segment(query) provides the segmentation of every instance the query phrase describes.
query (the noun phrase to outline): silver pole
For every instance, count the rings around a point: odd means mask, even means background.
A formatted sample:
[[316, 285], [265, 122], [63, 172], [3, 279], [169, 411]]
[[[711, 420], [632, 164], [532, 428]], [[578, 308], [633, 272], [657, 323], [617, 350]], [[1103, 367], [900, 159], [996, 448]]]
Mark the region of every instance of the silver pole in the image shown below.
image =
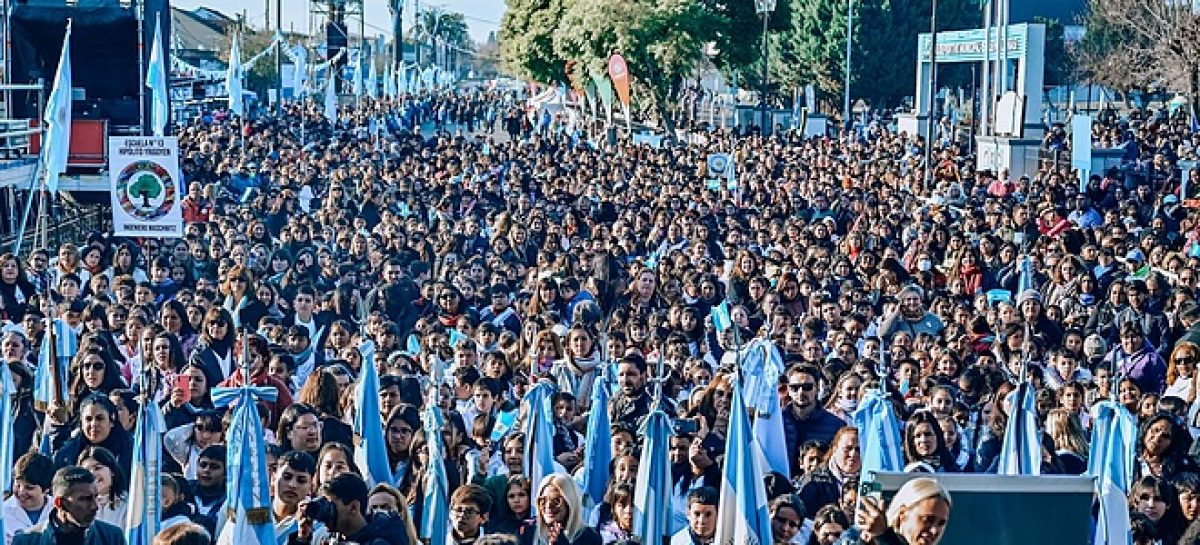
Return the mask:
[[135, 14], [137, 21], [138, 49], [138, 69], [139, 78], [137, 84], [139, 91], [139, 133], [143, 136], [147, 135], [146, 103], [145, 90], [146, 92], [145, 79], [145, 64], [146, 56], [143, 23], [144, 19], [144, 1], [140, 0], [134, 4]]
[[992, 98], [991, 73], [990, 68], [992, 60], [992, 0], [988, 0], [984, 9], [984, 21], [985, 43], [983, 68], [981, 77], [980, 110], [979, 126], [981, 135], [986, 136], [990, 135], [990, 115]]

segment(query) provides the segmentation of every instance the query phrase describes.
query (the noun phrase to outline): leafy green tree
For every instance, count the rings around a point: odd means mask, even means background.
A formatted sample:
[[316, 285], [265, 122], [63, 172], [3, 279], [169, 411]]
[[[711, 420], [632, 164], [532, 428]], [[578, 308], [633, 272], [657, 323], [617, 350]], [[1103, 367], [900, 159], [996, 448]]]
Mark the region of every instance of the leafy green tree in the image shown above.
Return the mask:
[[674, 128], [669, 99], [678, 89], [684, 78], [692, 75], [703, 57], [706, 44], [711, 43], [727, 20], [705, 3], [692, 0], [589, 0], [575, 3], [564, 15], [554, 38], [555, 51], [559, 57], [576, 61], [573, 67], [580, 81], [586, 81], [587, 74], [606, 71], [608, 58], [614, 53], [621, 53], [629, 66], [634, 107], [659, 116], [668, 134], [673, 134]]
[[[854, 0], [851, 88], [852, 100], [864, 99], [874, 106], [893, 106], [915, 91], [917, 34], [930, 32], [931, 0]], [[844, 84], [847, 0], [791, 0], [790, 28], [772, 37], [772, 75], [785, 87], [812, 83], [822, 95], [841, 98]], [[981, 27], [982, 15], [976, 0], [938, 0], [938, 31]], [[943, 76], [938, 79], [944, 85], [959, 83]]]
[[564, 13], [577, 0], [507, 0], [507, 8], [501, 22], [500, 35], [501, 57], [506, 66], [518, 76], [545, 83], [565, 81], [565, 60], [555, 52], [554, 40]]

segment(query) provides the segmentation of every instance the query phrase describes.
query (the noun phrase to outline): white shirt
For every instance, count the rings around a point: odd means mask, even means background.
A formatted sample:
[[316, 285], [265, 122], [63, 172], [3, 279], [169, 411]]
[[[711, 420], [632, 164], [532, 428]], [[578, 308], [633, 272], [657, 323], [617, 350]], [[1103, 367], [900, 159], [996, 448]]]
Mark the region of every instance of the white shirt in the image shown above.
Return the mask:
[[5, 500], [0, 508], [3, 512], [4, 533], [5, 545], [11, 545], [14, 536], [17, 532], [47, 521], [52, 507], [53, 498], [49, 495], [37, 521], [31, 520], [28, 514], [21, 506], [15, 495]]

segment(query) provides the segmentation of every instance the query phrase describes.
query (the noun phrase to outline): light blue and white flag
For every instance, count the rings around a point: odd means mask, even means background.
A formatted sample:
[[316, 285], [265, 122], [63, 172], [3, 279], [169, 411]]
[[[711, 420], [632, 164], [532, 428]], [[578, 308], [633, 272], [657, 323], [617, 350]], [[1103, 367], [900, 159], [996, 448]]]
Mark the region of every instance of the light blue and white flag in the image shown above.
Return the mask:
[[524, 474], [529, 477], [530, 481], [540, 483], [543, 478], [555, 472], [555, 462], [553, 452], [554, 427], [553, 422], [553, 396], [556, 388], [548, 381], [540, 381], [529, 390], [523, 399], [525, 419], [525, 447]]
[[[151, 545], [161, 526], [161, 511], [160, 496], [162, 468], [162, 436], [167, 430], [160, 407], [151, 400], [144, 400], [140, 403], [134, 435], [134, 443], [125, 526], [126, 545]], [[140, 390], [146, 393], [153, 388], [143, 380]]]
[[394, 67], [393, 67], [391, 62], [388, 62], [384, 76], [384, 93], [387, 98], [396, 98], [397, 94], [397, 84]]
[[1093, 428], [1088, 465], [1088, 474], [1096, 478], [1096, 494], [1099, 500], [1099, 511], [1092, 541], [1093, 545], [1130, 545], [1132, 541], [1129, 511], [1127, 500], [1135, 469], [1138, 442], [1137, 437], [1138, 429], [1135, 417], [1125, 407], [1114, 401], [1106, 400], [1098, 403], [1092, 408]]
[[387, 449], [379, 403], [379, 379], [375, 361], [375, 351], [372, 343], [370, 351], [364, 351], [362, 371], [354, 390], [354, 400], [355, 410], [352, 429], [355, 435], [354, 462], [362, 473], [368, 485], [372, 487], [382, 483], [393, 485], [393, 473], [388, 461]]
[[364, 56], [361, 51], [354, 56], [352, 78], [352, 92], [356, 98], [361, 98], [364, 93], [365, 75]]
[[[14, 446], [13, 435], [14, 429], [13, 408], [13, 398], [16, 392], [16, 388], [8, 365], [4, 364], [0, 366], [0, 468], [12, 468], [14, 461]], [[12, 489], [12, 471], [0, 471], [0, 495], [7, 495]], [[5, 535], [4, 517], [0, 517], [0, 536]]]
[[366, 93], [371, 99], [378, 98], [378, 83], [379, 77], [375, 60], [373, 55], [367, 56], [366, 61], [368, 63], [366, 85]]
[[714, 544], [768, 545], [773, 543], [770, 516], [764, 480], [764, 471], [759, 457], [753, 453], [751, 428], [742, 393], [742, 387], [739, 380], [734, 380], [731, 404], [731, 412], [725, 448], [725, 460], [721, 472], [720, 495]]
[[168, 89], [169, 69], [164, 59], [164, 52], [161, 35], [161, 17], [156, 22], [155, 33], [149, 63], [147, 67], [145, 86], [150, 89], [151, 99], [151, 126], [154, 136], [164, 137], [169, 116], [169, 98]]
[[[39, 353], [39, 362], [34, 384], [34, 401], [39, 410], [46, 410], [55, 399], [62, 403], [69, 403], [69, 364], [78, 352], [78, 334], [63, 319], [53, 319], [43, 337]], [[55, 376], [57, 376], [57, 393], [55, 389]]]
[[[672, 498], [673, 488], [669, 455], [669, 442], [672, 435], [671, 420], [656, 402], [654, 407], [643, 423], [639, 433], [644, 439], [635, 485], [633, 504], [633, 533], [647, 543], [661, 543], [663, 539], [671, 537], [672, 523]], [[603, 412], [603, 408], [593, 408]]]
[[72, 71], [70, 55], [71, 21], [69, 18], [52, 90], [43, 116], [46, 124], [43, 162], [46, 175], [46, 188], [52, 196], [56, 194], [60, 177], [67, 170], [72, 120]]
[[874, 389], [868, 389], [859, 407], [852, 415], [853, 424], [858, 429], [862, 464], [862, 474], [873, 471], [901, 472], [904, 468], [903, 451], [903, 442], [898, 419], [891, 401], [884, 391]]
[[[257, 407], [259, 401], [270, 403], [277, 399], [278, 393], [274, 387], [254, 387], [247, 377], [243, 386], [232, 388], [215, 388], [212, 393], [214, 407], [223, 408], [234, 405], [231, 424], [226, 436], [227, 451], [226, 468], [226, 496], [224, 525], [219, 530], [217, 545], [275, 545], [276, 539], [269, 487], [264, 431]], [[240, 371], [248, 377], [250, 371], [244, 366]]]
[[757, 452], [762, 458], [760, 462], [765, 471], [773, 471], [790, 478], [790, 463], [784, 430], [781, 406], [777, 384], [784, 367], [782, 356], [774, 342], [760, 339], [752, 342], [747, 354], [742, 357], [742, 376], [746, 378], [743, 391], [747, 410], [753, 409], [755, 416], [752, 427]]
[[240, 116], [244, 115], [244, 105], [242, 80], [243, 76], [243, 67], [240, 55], [240, 35], [235, 32], [232, 42], [229, 58], [229, 64], [226, 76], [226, 88], [228, 95], [228, 108], [234, 114]]
[[1034, 282], [1034, 275], [1033, 271], [1032, 260], [1030, 256], [1026, 255], [1022, 259], [1019, 270], [1017, 296], [1020, 297], [1027, 289], [1035, 289]]
[[732, 327], [732, 323], [728, 301], [723, 301], [718, 305], [713, 306], [710, 311], [710, 315], [714, 326], [718, 333], [722, 333], [726, 330]]
[[612, 459], [611, 440], [611, 424], [607, 409], [609, 397], [609, 380], [606, 368], [602, 365], [598, 372], [597, 383], [593, 386], [591, 396], [591, 408], [588, 418], [585, 437], [584, 456], [581, 468], [581, 489], [584, 494], [585, 510], [600, 505], [603, 501], [610, 476], [609, 465]]
[[337, 111], [338, 101], [336, 91], [335, 77], [331, 69], [329, 74], [329, 78], [325, 85], [324, 96], [324, 114], [327, 120], [331, 123], [336, 123], [338, 114]]
[[1041, 475], [1042, 450], [1039, 430], [1037, 426], [1037, 417], [1035, 395], [1032, 387], [1026, 382], [1022, 382], [1016, 389], [1008, 395], [1011, 411], [1006, 427], [998, 462], [997, 473], [1001, 475]]
[[422, 414], [423, 426], [427, 443], [428, 461], [426, 468], [423, 506], [420, 524], [420, 537], [437, 543], [448, 535], [449, 513], [449, 499], [450, 493], [445, 466], [445, 450], [441, 431], [446, 426], [435, 395], [427, 405]]

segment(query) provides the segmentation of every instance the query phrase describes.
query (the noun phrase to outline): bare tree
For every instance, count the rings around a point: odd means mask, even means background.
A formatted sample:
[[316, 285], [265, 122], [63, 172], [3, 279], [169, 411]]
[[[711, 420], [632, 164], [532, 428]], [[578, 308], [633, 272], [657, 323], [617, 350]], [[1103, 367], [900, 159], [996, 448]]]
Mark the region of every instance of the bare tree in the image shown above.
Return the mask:
[[1078, 53], [1081, 66], [1086, 70], [1093, 81], [1119, 89], [1154, 88], [1187, 93], [1194, 111], [1200, 111], [1200, 10], [1193, 0], [1090, 0], [1091, 12], [1086, 20], [1088, 35]]

